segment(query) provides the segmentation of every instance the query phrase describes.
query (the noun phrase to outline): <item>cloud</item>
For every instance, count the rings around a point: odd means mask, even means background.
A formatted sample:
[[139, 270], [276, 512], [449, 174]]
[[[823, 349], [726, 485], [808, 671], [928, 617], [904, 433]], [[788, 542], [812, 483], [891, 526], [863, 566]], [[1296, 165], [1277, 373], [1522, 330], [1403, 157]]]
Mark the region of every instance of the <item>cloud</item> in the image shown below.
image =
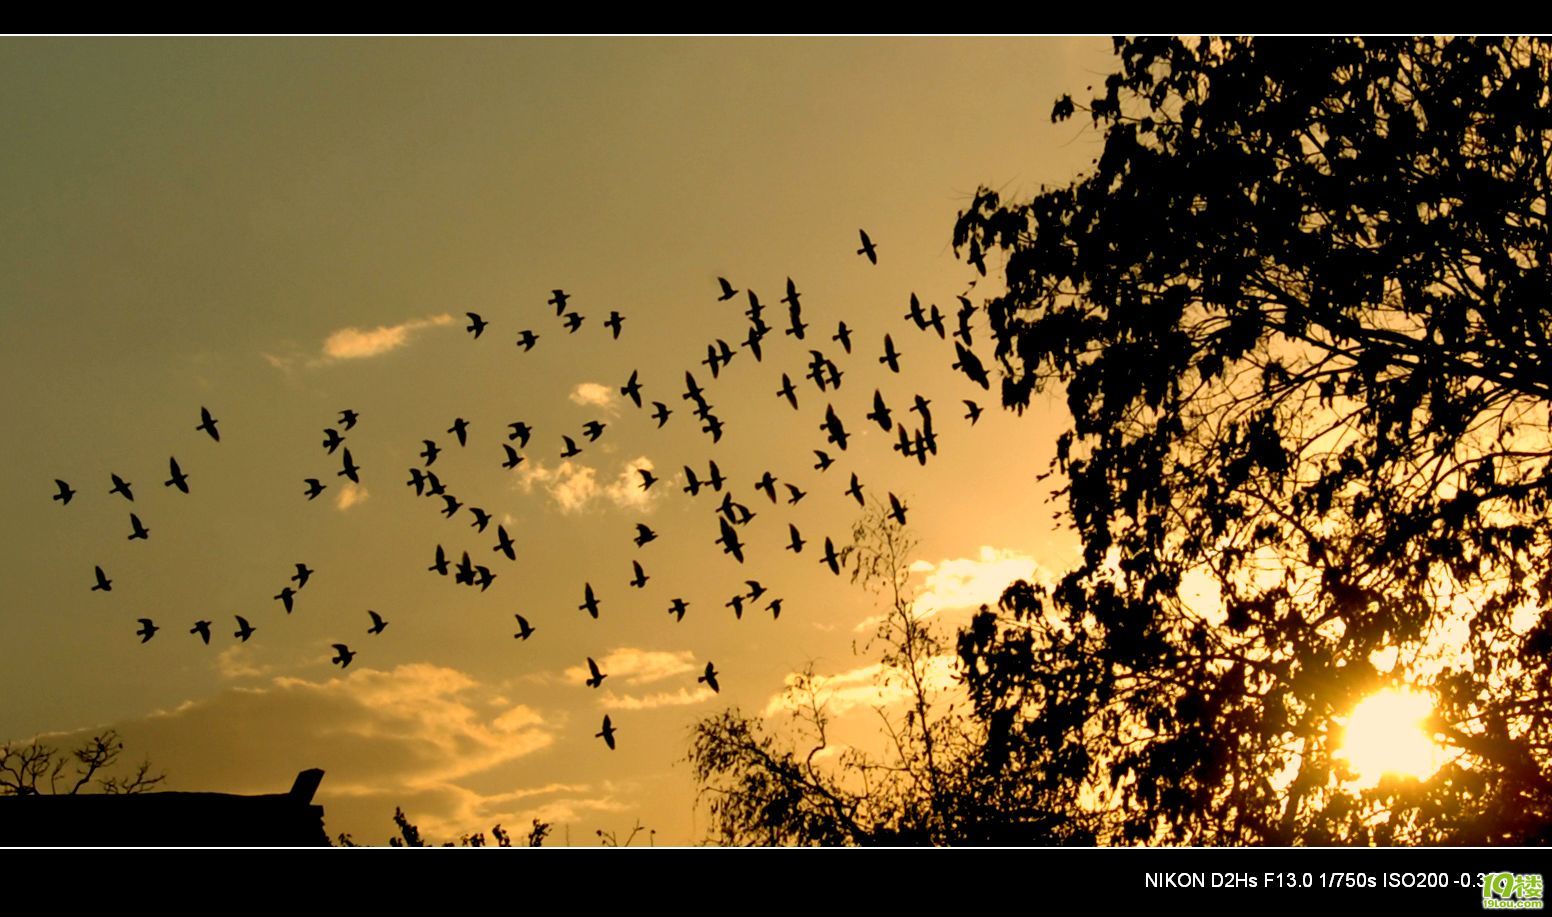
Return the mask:
[[[918, 576], [920, 584], [915, 596], [913, 610], [918, 618], [925, 619], [950, 610], [973, 609], [985, 604], [995, 607], [1005, 589], [1015, 581], [1048, 582], [1052, 576], [1034, 558], [1016, 551], [982, 546], [977, 557], [945, 559], [937, 563], [919, 560], [910, 565], [910, 571]], [[857, 631], [875, 630], [884, 617], [875, 615], [858, 624]]]
[[[832, 675], [792, 673], [786, 677], [784, 690], [769, 699], [763, 713], [767, 718], [779, 713], [791, 713], [806, 706], [806, 699], [810, 690], [830, 716], [840, 717], [854, 710], [888, 707], [907, 702], [913, 695], [904, 670], [878, 662]], [[963, 690], [958, 678], [961, 662], [955, 655], [941, 654], [924, 660], [924, 687], [929, 695], [961, 694]]]
[[709, 688], [704, 685], [698, 685], [696, 690], [692, 691], [683, 687], [674, 692], [660, 692], [640, 696], [630, 695], [619, 695], [607, 691], [599, 704], [609, 709], [642, 710], [676, 706], [683, 706], [701, 703], [714, 699], [717, 695]]
[[351, 482], [347, 482], [338, 489], [335, 501], [336, 508], [341, 511], [345, 511], [358, 504], [365, 501], [370, 495], [364, 486]]
[[[635, 648], [619, 648], [611, 651], [597, 660], [601, 671], [614, 680], [614, 684], [645, 684], [697, 671], [693, 653], [689, 650], [673, 652], [646, 650]], [[586, 679], [590, 673], [584, 666], [574, 666], [565, 670], [563, 676], [567, 681], [579, 682]]]
[[605, 499], [620, 508], [641, 511], [650, 511], [657, 497], [651, 492], [641, 490], [637, 468], [654, 469], [651, 460], [642, 456], [624, 463], [615, 479], [607, 485], [599, 484], [599, 470], [586, 464], [564, 461], [553, 469], [538, 462], [526, 463], [517, 469], [516, 483], [526, 495], [537, 487], [543, 488], [563, 513], [573, 513], [586, 509], [600, 499]]
[[589, 405], [605, 409], [611, 413], [617, 413], [618, 407], [615, 397], [613, 388], [599, 383], [585, 382], [576, 386], [569, 396], [570, 400], [579, 405]]
[[273, 666], [257, 662], [253, 658], [255, 649], [248, 643], [236, 643], [221, 651], [216, 657], [216, 670], [223, 678], [230, 679], [263, 677], [273, 671]]
[[380, 355], [407, 345], [414, 333], [430, 327], [451, 325], [455, 321], [451, 315], [440, 314], [395, 325], [379, 326], [369, 330], [350, 327], [335, 330], [325, 340], [323, 346], [323, 357], [332, 360], [361, 359]]
[[637, 469], [651, 471], [655, 468], [651, 460], [643, 455], [626, 462], [616, 480], [604, 489], [604, 495], [618, 507], [649, 512], [655, 501], [655, 490], [644, 490], [641, 486], [642, 480]]

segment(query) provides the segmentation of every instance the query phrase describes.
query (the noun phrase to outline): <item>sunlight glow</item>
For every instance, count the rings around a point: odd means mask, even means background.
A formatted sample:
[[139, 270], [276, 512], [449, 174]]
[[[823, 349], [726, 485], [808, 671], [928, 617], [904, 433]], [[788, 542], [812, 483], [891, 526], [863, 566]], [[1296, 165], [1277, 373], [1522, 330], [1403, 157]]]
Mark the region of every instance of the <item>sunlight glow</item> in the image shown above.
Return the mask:
[[1424, 724], [1432, 712], [1432, 703], [1425, 694], [1399, 689], [1388, 689], [1370, 696], [1359, 703], [1345, 720], [1345, 735], [1337, 756], [1346, 760], [1359, 781], [1366, 785], [1377, 784], [1383, 774], [1426, 780], [1442, 765], [1444, 751], [1433, 739]]

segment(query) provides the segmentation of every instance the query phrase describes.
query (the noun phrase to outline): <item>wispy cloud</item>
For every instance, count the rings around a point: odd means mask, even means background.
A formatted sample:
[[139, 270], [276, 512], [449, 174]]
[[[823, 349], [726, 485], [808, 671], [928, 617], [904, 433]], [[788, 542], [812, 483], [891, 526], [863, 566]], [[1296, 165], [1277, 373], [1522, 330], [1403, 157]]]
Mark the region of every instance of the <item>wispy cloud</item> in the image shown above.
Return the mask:
[[[618, 684], [640, 685], [683, 675], [697, 670], [692, 652], [687, 650], [673, 652], [648, 650], [627, 647], [613, 650], [596, 660], [601, 670]], [[565, 670], [563, 677], [571, 681], [581, 682], [590, 674], [584, 666], [574, 666]]]
[[606, 691], [599, 704], [607, 709], [630, 710], [642, 710], [698, 704], [714, 699], [717, 695], [705, 685], [700, 685], [693, 691], [683, 687], [673, 692], [659, 692], [639, 696], [631, 695], [621, 695]]
[[618, 407], [613, 388], [609, 386], [593, 382], [585, 382], [576, 386], [569, 396], [570, 400], [579, 405], [601, 407], [610, 413], [617, 413]]
[[[945, 559], [936, 563], [918, 559], [909, 570], [917, 576], [919, 585], [915, 594], [913, 612], [919, 618], [928, 618], [948, 611], [977, 608], [983, 604], [995, 606], [1008, 586], [1020, 579], [1036, 582], [1049, 582], [1051, 574], [1031, 556], [1011, 550], [982, 546], [977, 557]], [[873, 616], [856, 625], [858, 631], [875, 631], [883, 616]]]
[[[806, 706], [805, 699], [810, 691], [830, 716], [842, 716], [854, 710], [890, 707], [912, 699], [912, 688], [903, 670], [877, 662], [832, 675], [815, 674], [810, 678], [801, 673], [791, 673], [786, 677], [784, 690], [768, 699], [763, 715], [769, 717], [779, 713], [790, 713]], [[958, 678], [961, 662], [955, 655], [941, 654], [924, 660], [923, 684], [929, 695], [962, 691]]]
[[365, 486], [351, 482], [347, 482], [338, 489], [334, 507], [341, 511], [345, 511], [365, 501], [370, 495]]
[[650, 511], [656, 499], [656, 492], [652, 490], [644, 490], [641, 486], [642, 480], [638, 470], [653, 471], [655, 466], [647, 456], [639, 456], [625, 464], [616, 480], [606, 487], [603, 494], [619, 508], [639, 510], [645, 512]]
[[656, 500], [655, 494], [641, 489], [638, 468], [650, 470], [654, 467], [650, 459], [640, 456], [623, 464], [616, 478], [608, 484], [600, 484], [598, 469], [579, 462], [564, 461], [552, 468], [540, 462], [530, 462], [518, 467], [515, 477], [516, 484], [526, 495], [536, 488], [543, 488], [563, 513], [572, 513], [584, 510], [599, 500], [606, 500], [618, 508], [649, 512]]
[[348, 327], [336, 330], [325, 339], [323, 346], [323, 357], [334, 360], [361, 359], [380, 355], [407, 345], [414, 334], [427, 328], [454, 324], [454, 318], [448, 314], [440, 314], [393, 325], [385, 325], [370, 329]]

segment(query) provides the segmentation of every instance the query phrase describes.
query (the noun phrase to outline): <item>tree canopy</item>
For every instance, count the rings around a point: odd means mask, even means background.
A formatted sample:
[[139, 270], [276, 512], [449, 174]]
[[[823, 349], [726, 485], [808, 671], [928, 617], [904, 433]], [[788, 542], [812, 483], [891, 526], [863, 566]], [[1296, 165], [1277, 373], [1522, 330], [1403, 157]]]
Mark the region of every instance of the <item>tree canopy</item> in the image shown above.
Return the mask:
[[[1087, 118], [1104, 142], [1090, 172], [1071, 184], [1011, 202], [984, 188], [954, 226], [955, 247], [982, 270], [1002, 258], [1006, 288], [987, 303], [1005, 406], [1022, 411], [1038, 391], [1063, 391], [1071, 418], [1052, 468], [1083, 547], [1082, 563], [1049, 588], [1019, 582], [959, 636], [969, 692], [1008, 773], [1069, 781], [1074, 805], [1098, 817], [1100, 842], [1277, 843], [1515, 843], [1552, 841], [1552, 612], [1552, 513], [1552, 420], [1551, 47], [1539, 40], [1405, 39], [1261, 40], [1117, 39], [1118, 68], [1087, 103], [1058, 99], [1053, 120]], [[1387, 686], [1425, 693], [1447, 761], [1431, 777], [1360, 784], [1339, 753], [1345, 717], [1361, 699]]]

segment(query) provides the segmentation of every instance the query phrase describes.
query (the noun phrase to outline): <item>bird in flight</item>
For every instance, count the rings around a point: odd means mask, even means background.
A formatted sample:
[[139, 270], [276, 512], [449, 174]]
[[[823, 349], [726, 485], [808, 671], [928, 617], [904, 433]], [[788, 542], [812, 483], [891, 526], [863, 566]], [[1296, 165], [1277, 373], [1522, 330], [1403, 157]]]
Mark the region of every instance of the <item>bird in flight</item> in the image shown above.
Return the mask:
[[116, 474], [111, 474], [111, 476], [114, 486], [109, 492], [110, 494], [117, 493], [133, 503], [134, 498], [132, 492], [130, 483], [126, 481]]
[[830, 538], [826, 536], [825, 543], [825, 553], [820, 562], [827, 565], [833, 574], [839, 575], [840, 571], [839, 564], [839, 556], [836, 551]]
[[683, 469], [686, 480], [686, 484], [683, 491], [693, 497], [698, 495], [700, 489], [703, 484], [698, 479], [693, 469], [688, 466], [684, 466]]
[[217, 426], [218, 422], [211, 414], [207, 408], [201, 407], [201, 424], [194, 429], [206, 432], [211, 437], [213, 441], [219, 442], [220, 437]]
[[654, 411], [651, 416], [657, 421], [658, 429], [665, 425], [672, 412], [666, 405], [661, 402], [653, 401]]
[[65, 481], [56, 478], [55, 481], [58, 491], [51, 499], [61, 502], [62, 505], [67, 505], [76, 493]]
[[976, 313], [976, 308], [965, 296], [959, 296], [961, 306], [956, 315], [958, 326], [955, 332], [955, 337], [963, 341], [966, 347], [972, 346], [970, 318]]
[[676, 597], [672, 602], [668, 610], [669, 613], [676, 615], [676, 622], [682, 622], [684, 616], [687, 609], [688, 603], [681, 598]]
[[164, 482], [164, 486], [175, 487], [181, 492], [185, 494], [189, 493], [188, 482], [188, 477], [181, 469], [175, 457], [170, 457], [170, 479]]
[[607, 675], [601, 672], [596, 662], [592, 657], [587, 657], [587, 663], [590, 674], [586, 682], [589, 687], [595, 689], [599, 687]]
[[589, 441], [590, 442], [596, 442], [602, 434], [607, 425], [606, 423], [595, 420], [591, 420], [583, 425], [583, 430]]
[[819, 471], [824, 472], [834, 463], [834, 459], [825, 452], [820, 450], [813, 450], [815, 455], [819, 458], [814, 468]]
[[354, 483], [360, 484], [358, 473], [361, 469], [353, 461], [349, 448], [348, 447], [343, 450], [343, 468], [336, 474], [339, 476], [344, 476]]
[[890, 506], [889, 517], [894, 519], [899, 525], [904, 526], [906, 523], [906, 507], [891, 491], [888, 495]]
[[802, 490], [795, 485], [785, 482], [783, 486], [789, 491], [788, 505], [796, 505], [806, 496], [806, 492]]
[[132, 526], [132, 531], [127, 540], [148, 540], [149, 530], [144, 527], [136, 514], [131, 513], [130, 518]]
[[536, 629], [520, 614], [514, 614], [519, 630], [514, 635], [514, 639], [526, 640], [533, 634]]
[[599, 615], [599, 602], [590, 583], [586, 583], [584, 602], [578, 606], [579, 610], [587, 610], [592, 618], [597, 619]]
[[512, 432], [509, 433], [508, 440], [520, 439], [519, 448], [526, 448], [530, 438], [532, 431], [530, 426], [524, 422], [512, 422], [508, 425]]
[[95, 572], [96, 584], [92, 587], [90, 591], [111, 591], [112, 587], [112, 582], [106, 575], [104, 571], [100, 566], [95, 566]]
[[935, 331], [940, 339], [944, 339], [946, 334], [943, 322], [944, 317], [935, 303], [930, 306], [930, 316], [924, 325], [923, 330], [930, 326]]
[[885, 403], [879, 390], [875, 389], [873, 411], [866, 415], [866, 419], [875, 421], [886, 433], [892, 429], [891, 412]]
[[532, 350], [538, 339], [539, 335], [535, 333], [530, 329], [524, 329], [515, 342], [516, 346], [520, 346], [524, 349], [525, 353]]
[[786, 548], [796, 553], [801, 553], [803, 547], [806, 542], [802, 538], [798, 529], [794, 524], [789, 523], [789, 530], [790, 540]]
[[732, 555], [741, 565], [744, 561], [741, 543], [738, 538], [736, 533], [726, 518], [718, 518], [721, 536], [713, 542], [722, 545], [724, 553]]
[[447, 432], [455, 435], [461, 448], [466, 446], [468, 423], [463, 417], [457, 417]]
[[649, 469], [643, 468], [637, 468], [636, 470], [641, 479], [640, 487], [644, 491], [648, 490], [659, 480]]
[[718, 281], [721, 288], [721, 293], [718, 298], [719, 302], [727, 301], [733, 298], [739, 291], [733, 287], [726, 278], [718, 276]]
[[891, 371], [898, 374], [900, 372], [898, 360], [901, 355], [894, 347], [891, 336], [886, 333], [885, 340], [885, 350], [883, 355], [879, 359], [880, 363], [888, 366]]
[[775, 487], [777, 480], [768, 469], [766, 470], [761, 478], [755, 483], [754, 487], [765, 492], [772, 503], [776, 503], [776, 499]]
[[368, 633], [373, 634], [380, 634], [386, 627], [388, 622], [381, 617], [379, 613], [371, 609], [367, 610], [373, 625], [368, 629]]
[[342, 669], [347, 668], [357, 653], [349, 649], [345, 644], [340, 643], [336, 643], [331, 646], [336, 650], [337, 655], [332, 658], [331, 662], [340, 665]]
[[713, 460], [709, 462], [709, 476], [706, 482], [714, 491], [721, 492], [726, 479], [721, 472], [716, 462]]
[[724, 606], [734, 610], [736, 619], [741, 620], [744, 597], [742, 594], [734, 594]]
[[984, 409], [979, 406], [976, 402], [966, 399], [962, 402], [967, 406], [968, 412], [964, 417], [974, 426], [983, 412]]
[[141, 626], [136, 632], [141, 638], [141, 643], [143, 644], [151, 639], [160, 628], [149, 618], [139, 618], [138, 621]]
[[639, 370], [633, 370], [628, 382], [620, 388], [621, 394], [631, 399], [631, 400], [637, 408], [642, 407], [641, 388], [639, 381]]
[[827, 432], [827, 441], [835, 444], [844, 452], [847, 447], [848, 435], [842, 423], [836, 414], [832, 405], [828, 405], [824, 423], [819, 428]]
[[831, 340], [840, 343], [847, 354], [850, 354], [852, 349], [850, 333], [851, 329], [849, 329], [844, 321], [839, 321], [838, 330]]
[[428, 568], [429, 571], [438, 573], [443, 576], [449, 575], [449, 562], [444, 549], [439, 543], [436, 548], [435, 563]]
[[510, 560], [516, 561], [515, 552], [515, 546], [508, 533], [505, 529], [503, 525], [498, 524], [498, 542], [492, 550], [501, 552]]
[[274, 598], [282, 602], [287, 614], [293, 612], [295, 591], [290, 586], [286, 586]]
[[567, 328], [569, 333], [575, 333], [580, 327], [584, 319], [583, 315], [573, 312], [569, 312], [565, 314], [563, 323]]
[[632, 560], [634, 577], [629, 581], [629, 586], [640, 589], [644, 588], [650, 578], [644, 571], [639, 561]]
[[635, 545], [639, 548], [655, 540], [658, 536], [652, 529], [645, 524], [641, 523], [636, 524], [637, 533], [634, 539]]
[[344, 438], [335, 428], [326, 428], [325, 432], [326, 437], [322, 444], [330, 455], [334, 454], [337, 448], [345, 442]]
[[794, 410], [798, 409], [796, 391], [791, 380], [787, 374], [783, 373], [782, 377], [783, 385], [776, 393], [778, 397], [784, 397]]
[[470, 321], [466, 327], [466, 331], [471, 332], [473, 339], [478, 339], [481, 335], [489, 323], [478, 314], [473, 312], [465, 312]]
[[708, 414], [705, 419], [705, 423], [702, 428], [704, 432], [711, 434], [714, 443], [719, 442], [724, 428], [724, 423], [718, 417]]
[[475, 568], [466, 550], [456, 566], [455, 582], [464, 585], [473, 586], [475, 582]]
[[469, 510], [474, 517], [473, 527], [477, 528], [480, 533], [484, 533], [488, 525], [492, 518], [491, 514], [481, 508], [471, 506]]
[[773, 613], [773, 620], [779, 619], [782, 609], [783, 599], [777, 598], [768, 603], [767, 608]]
[[424, 459], [424, 463], [427, 468], [431, 466], [439, 455], [441, 450], [434, 441], [427, 439], [423, 441], [425, 447], [419, 454]]
[[346, 431], [352, 429], [360, 417], [355, 410], [346, 409], [339, 412], [338, 422], [344, 426]]
[[804, 332], [808, 325], [802, 321], [801, 309], [796, 301], [794, 293], [794, 298], [789, 306], [789, 327], [784, 333], [795, 337], [799, 340], [805, 340]]
[[860, 482], [856, 473], [854, 471], [851, 475], [850, 488], [843, 493], [854, 498], [860, 507], [865, 507], [865, 504], [862, 492], [863, 486]]
[[462, 507], [462, 503], [451, 494], [444, 494], [445, 507], [442, 511], [446, 518], [452, 518], [458, 511]]
[[475, 569], [478, 575], [478, 584], [481, 592], [486, 591], [492, 584], [497, 575], [487, 567], [480, 565], [476, 565]]
[[210, 641], [210, 632], [211, 622], [207, 620], [198, 620], [188, 633], [199, 635], [205, 644], [208, 645]]
[[559, 456], [564, 459], [570, 458], [580, 454], [581, 450], [570, 436], [563, 435], [563, 439], [566, 445], [566, 450]]
[[705, 405], [704, 391], [698, 384], [689, 371], [686, 371], [686, 391], [682, 396], [684, 400], [690, 400], [694, 401], [698, 404]]
[[611, 311], [610, 316], [603, 324], [607, 328], [611, 330], [613, 339], [618, 339], [621, 331], [624, 318], [618, 311]]
[[910, 296], [910, 308], [904, 317], [914, 323], [918, 329], [925, 329], [927, 325], [926, 313], [923, 310], [919, 299], [913, 291]]
[[617, 731], [612, 725], [610, 717], [606, 714], [603, 720], [601, 732], [595, 733], [595, 737], [602, 738], [610, 750], [616, 749], [615, 735]]
[[755, 358], [757, 362], [763, 362], [763, 356], [761, 343], [766, 332], [759, 327], [751, 326], [743, 346], [751, 352]]
[[750, 602], [756, 602], [769, 590], [757, 580], [746, 580], [745, 583], [750, 587], [750, 591], [747, 597]]
[[720, 688], [717, 679], [718, 674], [715, 670], [712, 662], [708, 661], [705, 667], [704, 674], [698, 677], [697, 682], [704, 683], [716, 693], [720, 693]]
[[552, 298], [546, 302], [556, 307], [556, 314], [559, 318], [565, 311], [569, 296], [565, 291], [558, 289], [554, 289]]
[[309, 500], [315, 499], [319, 495], [326, 489], [326, 485], [323, 485], [317, 478], [308, 478], [304, 480], [308, 485], [308, 489], [305, 493]]
[[876, 247], [869, 237], [865, 230], [859, 230], [859, 233], [862, 247], [858, 249], [857, 254], [866, 256], [870, 263], [877, 265]]
[[315, 571], [311, 570], [303, 563], [295, 563], [296, 572], [290, 579], [297, 583], [297, 590], [304, 588]]
[[503, 443], [502, 447], [506, 456], [505, 460], [502, 462], [501, 467], [507, 470], [515, 469], [524, 459], [511, 445]]
[[958, 359], [950, 368], [961, 370], [966, 376], [985, 390], [989, 390], [989, 378], [983, 365], [975, 354], [956, 341], [955, 346]]
[[238, 630], [233, 633], [233, 636], [243, 642], [246, 642], [256, 630], [247, 620], [246, 618], [240, 615], [233, 615], [238, 624]]

